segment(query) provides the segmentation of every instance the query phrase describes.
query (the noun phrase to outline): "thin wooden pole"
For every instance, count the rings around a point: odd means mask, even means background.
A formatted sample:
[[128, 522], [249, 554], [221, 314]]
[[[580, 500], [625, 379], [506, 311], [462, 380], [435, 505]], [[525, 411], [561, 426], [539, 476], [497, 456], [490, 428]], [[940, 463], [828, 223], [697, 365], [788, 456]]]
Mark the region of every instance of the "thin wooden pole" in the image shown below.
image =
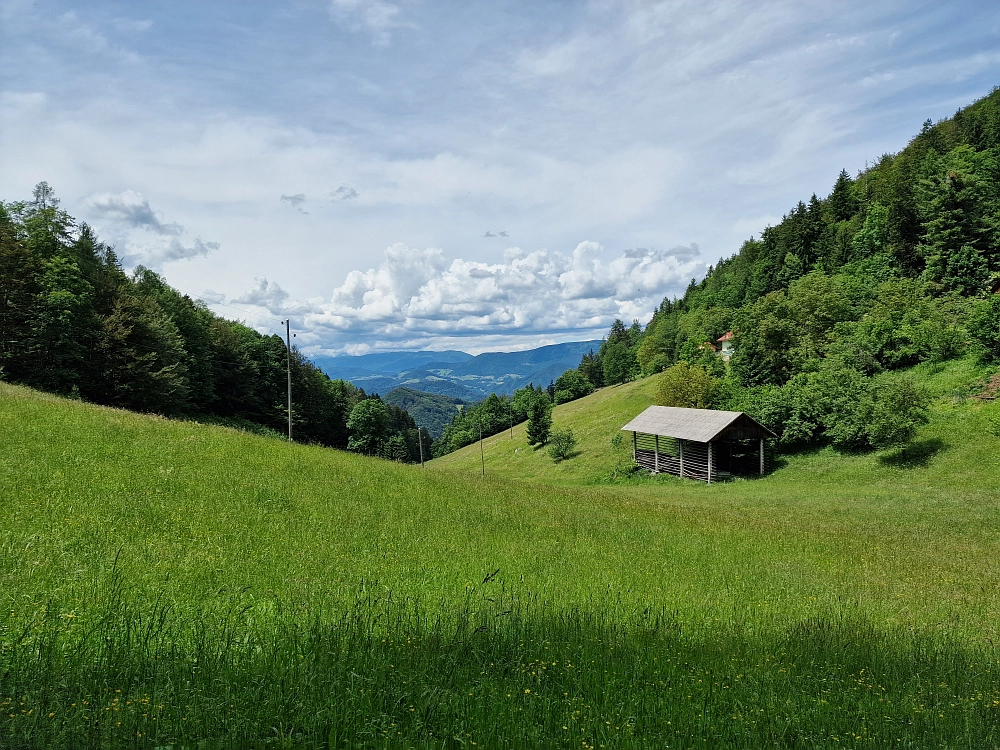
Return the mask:
[[421, 429], [418, 425], [418, 443], [420, 456], [420, 460], [421, 468], [424, 468], [424, 460], [422, 446], [422, 436]]
[[710, 486], [711, 483], [713, 464], [713, 457], [712, 444], [710, 441], [708, 444], [708, 477], [707, 482]]
[[684, 475], [684, 441], [678, 438], [679, 454], [679, 475], [682, 479]]
[[760, 475], [763, 476], [765, 469], [764, 439], [760, 437], [759, 446], [759, 453], [760, 471]]
[[633, 461], [637, 461], [637, 433], [633, 430]]
[[479, 426], [479, 434], [481, 451], [482, 471], [482, 475], [485, 476], [485, 463], [483, 443], [482, 426], [480, 421]]
[[288, 413], [288, 441], [292, 442], [292, 427], [293, 423], [292, 406], [292, 387], [291, 364], [290, 333], [290, 320], [285, 320], [286, 329], [287, 369], [287, 391]]
[[659, 436], [657, 433], [654, 437], [654, 473], [659, 473]]

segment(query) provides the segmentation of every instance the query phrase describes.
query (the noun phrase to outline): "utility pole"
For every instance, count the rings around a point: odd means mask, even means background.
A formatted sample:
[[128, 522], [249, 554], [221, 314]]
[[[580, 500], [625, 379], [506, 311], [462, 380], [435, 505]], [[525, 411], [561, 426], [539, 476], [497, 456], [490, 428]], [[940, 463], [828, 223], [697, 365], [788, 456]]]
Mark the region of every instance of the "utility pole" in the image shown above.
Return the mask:
[[287, 377], [287, 398], [288, 420], [288, 441], [292, 442], [292, 378], [291, 373], [290, 324], [290, 320], [286, 319], [285, 323], [286, 329]]
[[424, 460], [422, 446], [422, 436], [421, 429], [418, 425], [418, 443], [420, 455], [420, 460], [421, 468], [424, 468]]
[[508, 402], [509, 421], [510, 431], [510, 439], [513, 439], [513, 433], [512, 426], [513, 428], [512, 413], [512, 403], [513, 395]]
[[482, 475], [485, 476], [485, 463], [483, 443], [482, 426], [481, 420], [479, 423], [479, 434], [481, 451], [482, 471]]

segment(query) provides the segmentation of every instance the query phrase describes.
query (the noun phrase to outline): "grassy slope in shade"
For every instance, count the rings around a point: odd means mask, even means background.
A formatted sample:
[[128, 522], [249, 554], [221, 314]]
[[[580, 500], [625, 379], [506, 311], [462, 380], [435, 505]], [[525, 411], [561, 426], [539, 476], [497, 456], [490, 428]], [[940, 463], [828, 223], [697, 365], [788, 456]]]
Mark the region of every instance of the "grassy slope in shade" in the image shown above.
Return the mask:
[[626, 420], [650, 403], [651, 380], [608, 389], [555, 410], [555, 425], [570, 424], [580, 439], [580, 455], [560, 465], [505, 434], [487, 440], [487, 477], [478, 478], [478, 444], [436, 461], [426, 470], [209, 427], [104, 409], [0, 383], [0, 733], [25, 746], [143, 746], [226, 737], [335, 744], [475, 740], [482, 746], [543, 742], [554, 746], [902, 746], [994, 747], [998, 745], [997, 631], [1000, 537], [1000, 440], [986, 432], [988, 406], [949, 395], [982, 374], [965, 361], [916, 371], [939, 396], [913, 458], [886, 455], [842, 456], [826, 450], [795, 456], [768, 478], [709, 487], [667, 478], [621, 486], [595, 484], [616, 462], [609, 440]]

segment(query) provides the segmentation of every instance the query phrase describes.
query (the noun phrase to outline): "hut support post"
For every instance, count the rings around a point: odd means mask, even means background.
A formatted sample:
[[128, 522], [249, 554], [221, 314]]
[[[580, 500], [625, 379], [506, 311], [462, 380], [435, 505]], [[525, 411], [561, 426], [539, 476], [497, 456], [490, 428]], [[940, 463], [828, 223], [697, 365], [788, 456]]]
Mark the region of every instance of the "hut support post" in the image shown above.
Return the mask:
[[684, 474], [684, 441], [678, 438], [679, 462], [679, 477], [683, 478]]
[[710, 441], [708, 444], [708, 461], [707, 484], [711, 484], [712, 477], [713, 461], [713, 455], [712, 444]]
[[654, 435], [654, 473], [659, 473], [659, 435]]
[[633, 461], [636, 461], [637, 457], [637, 433], [633, 430]]
[[759, 441], [759, 467], [760, 475], [763, 476], [765, 468], [764, 449], [764, 440], [762, 437]]

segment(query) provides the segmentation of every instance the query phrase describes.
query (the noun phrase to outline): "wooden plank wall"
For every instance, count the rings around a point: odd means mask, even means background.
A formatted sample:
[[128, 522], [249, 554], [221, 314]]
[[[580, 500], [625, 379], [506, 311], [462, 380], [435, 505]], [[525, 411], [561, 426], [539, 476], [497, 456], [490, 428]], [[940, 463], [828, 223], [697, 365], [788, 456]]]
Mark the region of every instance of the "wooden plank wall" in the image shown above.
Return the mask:
[[[702, 481], [709, 481], [708, 444], [689, 441], [683, 441], [683, 473], [681, 473], [681, 443], [676, 439], [662, 436], [658, 437], [643, 433], [636, 433], [636, 463], [651, 472], [666, 473]], [[711, 481], [716, 482], [719, 478], [717, 461], [713, 461]], [[657, 441], [660, 447], [657, 452]]]

